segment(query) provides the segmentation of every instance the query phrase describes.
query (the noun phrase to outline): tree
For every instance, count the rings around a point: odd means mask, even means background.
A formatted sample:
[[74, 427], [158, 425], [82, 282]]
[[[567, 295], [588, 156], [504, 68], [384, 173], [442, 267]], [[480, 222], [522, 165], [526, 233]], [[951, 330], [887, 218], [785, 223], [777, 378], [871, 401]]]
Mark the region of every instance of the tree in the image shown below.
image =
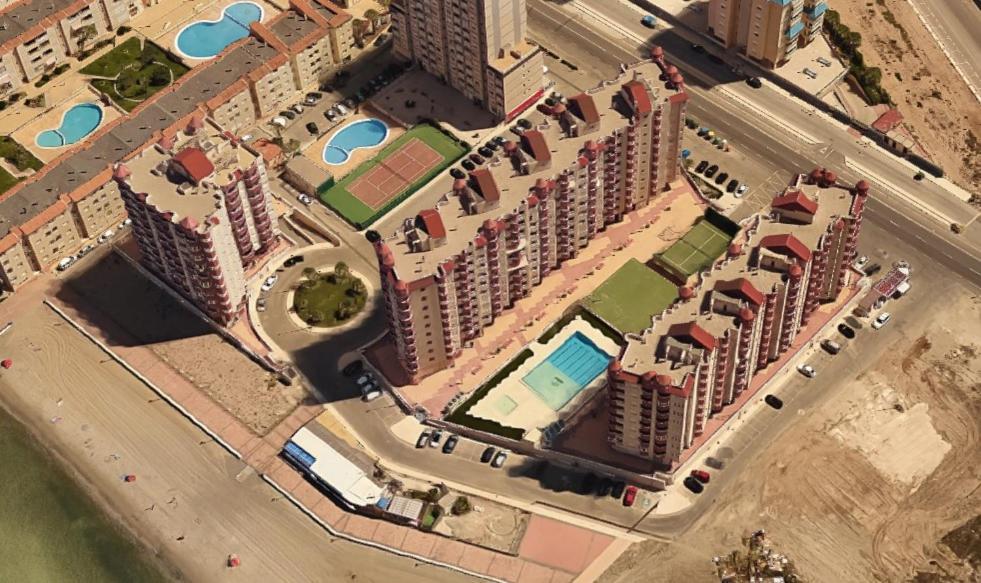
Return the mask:
[[86, 43], [97, 35], [97, 31], [95, 26], [90, 24], [82, 27], [76, 32], [76, 36], [79, 52], [82, 52]]
[[364, 14], [364, 18], [370, 23], [371, 33], [374, 34], [377, 30], [379, 26], [380, 22], [380, 16], [379, 12], [373, 9], [367, 9]]
[[472, 507], [469, 500], [466, 496], [458, 496], [454, 502], [451, 508], [451, 513], [458, 516], [466, 514], [472, 510]]
[[352, 32], [355, 41], [359, 47], [364, 47], [364, 36], [367, 31], [368, 24], [365, 20], [359, 19], [354, 19], [352, 23]]
[[317, 273], [316, 269], [312, 267], [307, 267], [302, 270], [302, 275], [306, 278], [310, 280], [314, 279]]
[[170, 73], [168, 69], [164, 67], [156, 67], [152, 72], [149, 79], [150, 85], [156, 87], [164, 86], [170, 83]]
[[334, 267], [334, 274], [339, 278], [343, 278], [349, 276], [350, 270], [346, 263], [342, 262], [338, 262]]

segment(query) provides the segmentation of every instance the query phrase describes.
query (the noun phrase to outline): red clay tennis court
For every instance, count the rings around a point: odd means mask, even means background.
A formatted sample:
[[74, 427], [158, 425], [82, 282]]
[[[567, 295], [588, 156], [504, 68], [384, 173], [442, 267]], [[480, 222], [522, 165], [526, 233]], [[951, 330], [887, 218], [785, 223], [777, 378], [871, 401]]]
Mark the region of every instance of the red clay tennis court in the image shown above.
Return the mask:
[[406, 189], [416, 180], [443, 161], [443, 157], [434, 149], [416, 137], [407, 142], [400, 148], [388, 156], [376, 166], [348, 185], [346, 189], [349, 193], [373, 210], [380, 207]]

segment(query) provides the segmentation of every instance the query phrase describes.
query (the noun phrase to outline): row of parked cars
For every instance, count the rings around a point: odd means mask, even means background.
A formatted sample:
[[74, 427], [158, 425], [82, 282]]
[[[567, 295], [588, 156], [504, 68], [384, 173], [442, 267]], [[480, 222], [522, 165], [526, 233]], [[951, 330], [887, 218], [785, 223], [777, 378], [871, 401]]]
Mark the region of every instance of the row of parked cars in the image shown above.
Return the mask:
[[342, 374], [350, 378], [354, 379], [364, 401], [369, 402], [374, 400], [382, 396], [382, 392], [380, 383], [373, 373], [365, 368], [362, 360], [354, 360], [342, 369]]
[[502, 146], [506, 140], [503, 136], [496, 136], [477, 148], [476, 152], [472, 152], [468, 157], [461, 162], [461, 168], [451, 168], [450, 175], [457, 179], [466, 177], [467, 172], [471, 172], [494, 156], [494, 155]]
[[65, 271], [79, 260], [94, 250], [96, 246], [108, 242], [115, 235], [117, 230], [120, 231], [132, 223], [131, 219], [127, 218], [114, 229], [111, 228], [102, 233], [97, 239], [96, 243], [90, 243], [85, 245], [75, 254], [66, 256], [59, 261], [56, 267], [57, 271]]
[[[724, 170], [720, 170], [719, 166], [715, 164], [711, 164], [706, 160], [702, 160], [695, 166], [695, 173], [700, 174], [706, 179], [714, 179], [715, 184], [721, 186], [730, 178], [729, 174]], [[725, 187], [726, 191], [733, 194], [737, 198], [741, 198], [748, 190], [748, 185], [740, 183], [737, 179], [732, 178]]]

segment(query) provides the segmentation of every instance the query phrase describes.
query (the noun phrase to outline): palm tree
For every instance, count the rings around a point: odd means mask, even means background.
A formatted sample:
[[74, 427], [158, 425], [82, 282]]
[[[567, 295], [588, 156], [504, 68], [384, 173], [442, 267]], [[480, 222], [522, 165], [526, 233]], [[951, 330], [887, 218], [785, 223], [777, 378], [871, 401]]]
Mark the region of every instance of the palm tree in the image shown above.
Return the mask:
[[83, 52], [86, 43], [97, 35], [97, 31], [95, 25], [85, 25], [76, 32], [76, 35], [79, 52]]
[[359, 47], [364, 47], [364, 37], [368, 23], [364, 20], [358, 19], [354, 19], [352, 23], [352, 30], [355, 41]]
[[365, 19], [369, 20], [371, 27], [371, 33], [374, 34], [377, 30], [379, 24], [380, 14], [376, 10], [372, 9], [368, 9], [364, 14]]

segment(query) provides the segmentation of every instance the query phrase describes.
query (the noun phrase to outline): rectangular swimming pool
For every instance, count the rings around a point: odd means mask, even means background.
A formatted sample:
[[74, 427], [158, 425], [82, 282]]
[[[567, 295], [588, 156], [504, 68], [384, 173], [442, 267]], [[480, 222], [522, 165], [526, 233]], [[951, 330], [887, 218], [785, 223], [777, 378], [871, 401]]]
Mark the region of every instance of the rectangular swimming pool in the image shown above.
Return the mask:
[[599, 348], [587, 337], [580, 332], [576, 332], [548, 357], [522, 378], [522, 382], [542, 399], [553, 410], [558, 411], [606, 369], [612, 357]]

